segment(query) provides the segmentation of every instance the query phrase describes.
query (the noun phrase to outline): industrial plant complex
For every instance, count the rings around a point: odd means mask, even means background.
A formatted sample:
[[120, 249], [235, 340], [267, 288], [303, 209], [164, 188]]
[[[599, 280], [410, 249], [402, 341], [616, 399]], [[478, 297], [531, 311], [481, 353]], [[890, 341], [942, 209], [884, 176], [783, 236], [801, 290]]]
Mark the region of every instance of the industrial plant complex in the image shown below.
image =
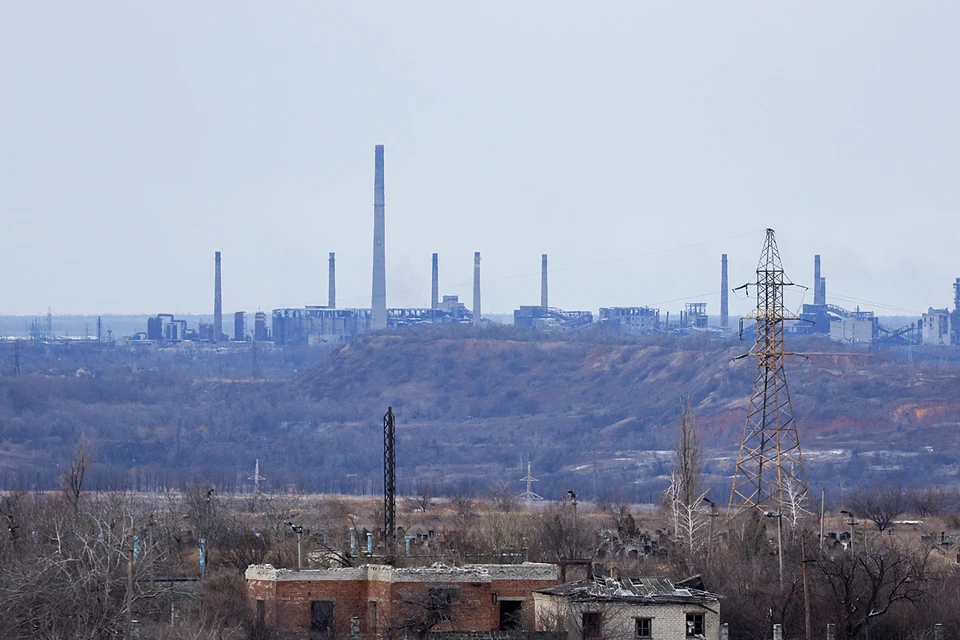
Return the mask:
[[[342, 308], [337, 305], [335, 252], [329, 252], [327, 304], [273, 309], [269, 314], [260, 310], [252, 314], [252, 322], [245, 311], [234, 312], [232, 331], [224, 327], [220, 252], [216, 251], [213, 323], [201, 321], [194, 326], [166, 312], [148, 318], [145, 329], [125, 338], [128, 344], [196, 342], [227, 346], [232, 343], [261, 342], [296, 346], [335, 344], [349, 341], [364, 331], [429, 324], [479, 325], [486, 321], [481, 312], [481, 253], [474, 253], [473, 298], [470, 308], [455, 295], [440, 295], [439, 254], [433, 252], [430, 305], [411, 308], [390, 308], [387, 304], [385, 243], [384, 146], [375, 146], [372, 290], [370, 308]], [[652, 306], [604, 307], [598, 311], [561, 309], [549, 305], [548, 284], [548, 254], [541, 254], [541, 292], [539, 305], [522, 305], [513, 312], [513, 324], [534, 329], [569, 332], [594, 327], [624, 335], [686, 334], [693, 332], [733, 332], [729, 312], [728, 255], [721, 254], [719, 313], [711, 323], [706, 301], [689, 302], [671, 317], [671, 313]], [[919, 345], [960, 345], [960, 277], [954, 283], [954, 308], [930, 308], [916, 321], [896, 327], [885, 327], [875, 313], [857, 308], [851, 310], [827, 302], [826, 280], [821, 271], [821, 255], [814, 256], [813, 303], [802, 304], [798, 317], [789, 319], [786, 330], [794, 334], [816, 334], [847, 344], [885, 343]], [[30, 326], [33, 340], [54, 340], [50, 315], [44, 323], [38, 320]], [[96, 341], [107, 339], [98, 321]]]

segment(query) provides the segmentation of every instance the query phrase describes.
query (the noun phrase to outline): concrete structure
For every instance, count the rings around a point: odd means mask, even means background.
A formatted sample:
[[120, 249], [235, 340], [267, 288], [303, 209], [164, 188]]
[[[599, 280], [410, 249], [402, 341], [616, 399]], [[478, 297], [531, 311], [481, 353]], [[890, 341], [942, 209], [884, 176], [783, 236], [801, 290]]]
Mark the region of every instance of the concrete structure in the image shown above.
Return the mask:
[[830, 323], [830, 338], [835, 341], [849, 343], [871, 343], [877, 339], [879, 330], [878, 318], [871, 312], [863, 312], [858, 309], [845, 317], [834, 317]]
[[480, 272], [480, 252], [475, 252], [474, 261], [474, 273], [473, 296], [473, 324], [478, 326], [481, 322], [481, 305]]
[[328, 278], [328, 309], [336, 309], [336, 287], [335, 264], [335, 253], [330, 251], [329, 255]]
[[152, 340], [179, 341], [198, 338], [196, 332], [187, 330], [187, 320], [177, 320], [173, 314], [158, 314], [157, 316], [148, 318], [147, 325], [147, 339]]
[[817, 254], [814, 261], [814, 298], [813, 303], [817, 305], [826, 305], [825, 292], [825, 280], [821, 275], [821, 256]]
[[721, 328], [729, 328], [729, 291], [728, 268], [728, 261], [727, 254], [722, 254], [721, 265], [721, 275], [720, 318], [720, 324]]
[[541, 281], [541, 308], [544, 310], [548, 310], [548, 258], [547, 254], [542, 254]]
[[371, 329], [384, 329], [387, 325], [385, 267], [385, 238], [384, 173], [384, 145], [376, 145], [375, 150], [374, 220], [373, 275], [371, 313]]
[[541, 589], [534, 592], [537, 628], [565, 632], [567, 640], [584, 640], [604, 638], [628, 638], [658, 640], [678, 640], [688, 638], [704, 638], [708, 640], [720, 640], [721, 633], [719, 596], [690, 586], [685, 582], [675, 583], [665, 578], [644, 577], [640, 578], [594, 578]]
[[[318, 345], [336, 343], [352, 340], [360, 333], [372, 328], [372, 312], [368, 309], [332, 309], [321, 306], [307, 306], [303, 308], [292, 308], [274, 309], [272, 313], [273, 341], [280, 345]], [[473, 317], [458, 300], [457, 296], [444, 296], [443, 302], [439, 303], [437, 309], [415, 308], [405, 308], [387, 309], [387, 326], [392, 328], [428, 324], [446, 324], [469, 323]]]
[[266, 321], [266, 314], [261, 311], [257, 311], [255, 314], [254, 341], [268, 341], [270, 338], [267, 328]]
[[706, 329], [708, 325], [707, 303], [699, 302], [687, 303], [683, 312], [681, 312], [681, 326], [687, 328]]
[[439, 286], [438, 263], [438, 254], [433, 252], [432, 257], [431, 302], [431, 309], [437, 310], [439, 306]]
[[568, 331], [579, 329], [590, 326], [593, 322], [593, 314], [588, 311], [566, 311], [559, 309], [540, 306], [522, 306], [514, 312], [514, 325], [548, 330], [553, 329]]
[[234, 313], [234, 341], [246, 341], [246, 325], [245, 312], [239, 311]]
[[646, 307], [613, 307], [600, 309], [599, 321], [603, 327], [607, 327], [619, 333], [630, 335], [644, 335], [661, 329], [660, 314], [658, 309]]
[[222, 295], [221, 272], [221, 251], [215, 251], [215, 294], [214, 307], [213, 342], [220, 342], [224, 337], [222, 331]]
[[931, 307], [928, 312], [923, 314], [921, 321], [921, 342], [925, 345], [946, 345], [950, 344], [950, 313], [948, 309], [935, 309]]
[[557, 584], [558, 568], [554, 564], [524, 563], [515, 565], [474, 565], [451, 567], [437, 564], [430, 567], [400, 568], [384, 565], [367, 565], [351, 568], [298, 571], [274, 568], [270, 565], [252, 565], [246, 571], [248, 599], [255, 616], [286, 637], [352, 637], [374, 638], [397, 637], [405, 630], [412, 638], [425, 631], [492, 631], [535, 628], [533, 591]]

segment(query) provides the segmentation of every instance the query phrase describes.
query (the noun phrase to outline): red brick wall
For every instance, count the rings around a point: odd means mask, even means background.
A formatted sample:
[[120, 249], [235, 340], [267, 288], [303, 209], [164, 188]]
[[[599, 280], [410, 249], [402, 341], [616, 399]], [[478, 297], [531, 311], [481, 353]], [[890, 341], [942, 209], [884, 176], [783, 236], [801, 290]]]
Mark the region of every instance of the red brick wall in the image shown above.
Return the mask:
[[[521, 581], [511, 580], [493, 580], [490, 584], [492, 593], [496, 593], [499, 598], [524, 598], [522, 612], [522, 625], [523, 629], [531, 631], [535, 630], [535, 615], [532, 591], [556, 585], [558, 581], [552, 580], [525, 580]], [[496, 609], [493, 630], [499, 629], [499, 608]]]
[[495, 631], [499, 629], [499, 598], [524, 598], [522, 620], [523, 629], [535, 630], [535, 620], [532, 591], [554, 585], [553, 580], [494, 580], [490, 582], [425, 581], [343, 580], [247, 580], [251, 611], [256, 611], [256, 599], [263, 598], [265, 602], [265, 623], [279, 630], [308, 630], [310, 623], [310, 601], [315, 600], [329, 600], [334, 602], [334, 631], [338, 634], [349, 634], [351, 627], [351, 617], [357, 617], [363, 634], [371, 633], [369, 607], [370, 600], [377, 600], [377, 635], [383, 634], [389, 626], [396, 625], [409, 611], [412, 603], [426, 601], [430, 588], [455, 588], [460, 593], [452, 605], [452, 621], [436, 630], [465, 631]]

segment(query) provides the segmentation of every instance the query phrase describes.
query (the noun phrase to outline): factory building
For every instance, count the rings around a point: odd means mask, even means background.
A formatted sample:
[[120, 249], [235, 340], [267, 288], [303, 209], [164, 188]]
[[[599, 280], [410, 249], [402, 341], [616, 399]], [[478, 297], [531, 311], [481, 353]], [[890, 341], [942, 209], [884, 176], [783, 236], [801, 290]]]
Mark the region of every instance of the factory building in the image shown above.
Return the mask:
[[532, 306], [522, 306], [514, 312], [514, 324], [518, 326], [534, 327], [540, 329], [571, 331], [590, 326], [593, 322], [593, 314], [588, 311], [566, 311], [552, 307]]
[[[331, 309], [320, 306], [308, 306], [303, 308], [274, 309], [272, 315], [273, 337], [275, 344], [288, 345], [314, 345], [340, 343], [351, 340], [362, 332], [372, 328], [372, 314], [370, 309]], [[470, 324], [473, 317], [458, 300], [457, 296], [444, 296], [438, 309], [420, 308], [392, 308], [386, 310], [388, 328], [406, 327], [427, 324]]]
[[644, 335], [661, 329], [660, 314], [659, 309], [647, 307], [610, 307], [600, 309], [599, 320], [601, 326], [608, 328], [618, 333], [629, 335]]
[[879, 334], [879, 327], [878, 318], [870, 311], [861, 311], [858, 306], [856, 311], [832, 317], [829, 326], [829, 335], [832, 340], [847, 343], [870, 343], [876, 340]]
[[572, 331], [590, 326], [593, 322], [593, 314], [588, 311], [566, 311], [553, 307], [549, 307], [548, 300], [548, 254], [541, 254], [541, 297], [539, 306], [522, 306], [514, 312], [514, 325], [549, 330]]
[[681, 312], [681, 320], [680, 324], [681, 328], [696, 329], [706, 329], [708, 325], [707, 303], [701, 302], [695, 302], [685, 304], [685, 310]]
[[935, 309], [931, 307], [928, 312], [923, 314], [921, 321], [921, 342], [925, 345], [933, 345], [940, 346], [950, 344], [950, 312], [947, 308], [939, 309]]
[[173, 314], [158, 314], [157, 316], [148, 318], [146, 339], [158, 341], [164, 340], [169, 341], [179, 341], [198, 338], [196, 332], [188, 330], [186, 320], [177, 320]]

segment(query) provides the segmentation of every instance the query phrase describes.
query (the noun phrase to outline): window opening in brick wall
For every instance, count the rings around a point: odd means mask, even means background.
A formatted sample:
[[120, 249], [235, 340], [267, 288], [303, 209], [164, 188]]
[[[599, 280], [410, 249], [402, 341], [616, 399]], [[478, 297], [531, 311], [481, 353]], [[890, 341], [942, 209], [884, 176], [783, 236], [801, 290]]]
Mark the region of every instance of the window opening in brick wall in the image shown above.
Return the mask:
[[522, 629], [522, 610], [523, 602], [518, 600], [500, 600], [499, 623], [500, 630], [517, 630]]
[[256, 618], [258, 624], [263, 625], [265, 621], [265, 602], [263, 598], [258, 598], [256, 602]]
[[377, 601], [370, 601], [368, 605], [369, 617], [368, 625], [370, 633], [375, 633], [377, 629]]
[[582, 634], [583, 640], [600, 640], [602, 637], [602, 616], [601, 612], [584, 612], [582, 615]]
[[703, 636], [705, 632], [704, 614], [700, 613], [688, 613], [686, 616], [686, 637], [692, 637]]
[[645, 639], [652, 638], [652, 618], [635, 618], [635, 637], [639, 639]]

